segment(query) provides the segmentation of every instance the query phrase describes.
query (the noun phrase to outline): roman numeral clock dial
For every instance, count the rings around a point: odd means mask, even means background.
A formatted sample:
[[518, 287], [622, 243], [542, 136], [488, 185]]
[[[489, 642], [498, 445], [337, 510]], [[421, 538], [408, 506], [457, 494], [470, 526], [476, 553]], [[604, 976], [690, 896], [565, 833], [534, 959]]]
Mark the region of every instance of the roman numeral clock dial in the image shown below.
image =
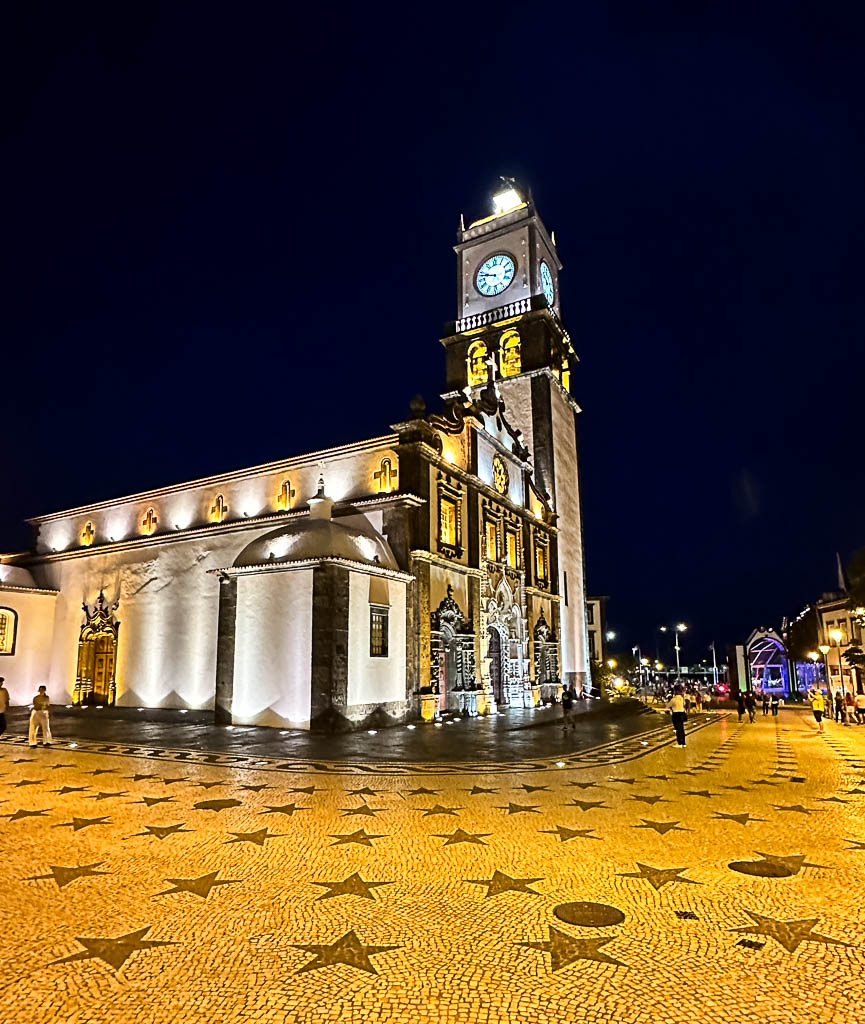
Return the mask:
[[479, 268], [476, 275], [476, 288], [483, 296], [493, 296], [501, 293], [510, 285], [514, 277], [515, 265], [511, 257], [503, 253], [499, 253], [488, 258]]

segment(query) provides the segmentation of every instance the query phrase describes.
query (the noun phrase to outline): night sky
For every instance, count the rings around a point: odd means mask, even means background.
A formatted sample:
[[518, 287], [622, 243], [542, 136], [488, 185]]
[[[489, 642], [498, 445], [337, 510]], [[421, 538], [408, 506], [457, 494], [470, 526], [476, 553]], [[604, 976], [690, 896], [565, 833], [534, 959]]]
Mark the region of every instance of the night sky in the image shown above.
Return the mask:
[[419, 391], [434, 409], [444, 382], [442, 324], [456, 315], [454, 238], [460, 215], [484, 216], [497, 174], [527, 182], [560, 250], [563, 317], [582, 360], [571, 387], [579, 405], [588, 589], [610, 596], [610, 621], [623, 641], [652, 648], [659, 623], [689, 622], [682, 660], [704, 657], [707, 642], [742, 642], [753, 626], [776, 624], [834, 585], [836, 549], [845, 558], [865, 542], [862, 401], [865, 324], [865, 137], [862, 4], [639, 3], [555, 5], [196, 4], [24, 5], [5, 33], [5, 291], [0, 400], [4, 430], [0, 551], [29, 544], [24, 517], [385, 433]]

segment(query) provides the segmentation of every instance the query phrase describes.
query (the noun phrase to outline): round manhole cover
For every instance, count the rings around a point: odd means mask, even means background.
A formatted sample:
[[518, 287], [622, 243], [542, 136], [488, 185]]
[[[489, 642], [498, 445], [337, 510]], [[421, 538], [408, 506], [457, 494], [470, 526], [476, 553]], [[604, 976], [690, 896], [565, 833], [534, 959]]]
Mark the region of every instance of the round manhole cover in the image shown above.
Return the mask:
[[622, 923], [626, 917], [619, 909], [609, 905], [599, 903], [579, 901], [561, 904], [555, 907], [554, 914], [558, 919], [573, 925], [592, 927], [606, 927]]

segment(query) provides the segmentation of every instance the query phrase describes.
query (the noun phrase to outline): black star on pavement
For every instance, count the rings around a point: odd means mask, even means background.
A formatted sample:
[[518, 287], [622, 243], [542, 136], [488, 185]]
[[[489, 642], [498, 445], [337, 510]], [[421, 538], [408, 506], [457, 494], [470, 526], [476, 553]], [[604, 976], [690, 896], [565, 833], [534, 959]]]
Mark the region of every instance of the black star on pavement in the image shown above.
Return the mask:
[[693, 830], [681, 827], [677, 821], [663, 822], [654, 821], [645, 819], [641, 819], [642, 824], [633, 826], [632, 827], [640, 829], [645, 828], [651, 829], [655, 831], [660, 835], [664, 835], [673, 830], [688, 831], [693, 831]]
[[813, 928], [818, 922], [820, 918], [783, 921], [774, 919], [745, 910], [744, 913], [752, 919], [753, 925], [730, 929], [731, 931], [742, 934], [764, 935], [774, 939], [788, 952], [794, 952], [802, 942], [808, 941], [834, 945], [847, 946], [852, 944], [814, 932]]
[[120, 791], [116, 792], [101, 792], [84, 798], [87, 799], [93, 799], [99, 801], [110, 798], [113, 798], [128, 795], [126, 791]]
[[214, 781], [199, 781], [194, 783], [193, 785], [208, 790], [215, 787], [223, 786], [226, 784], [220, 780]]
[[557, 835], [561, 842], [566, 842], [575, 838], [582, 838], [600, 840], [601, 837], [590, 835], [595, 829], [572, 829], [562, 825], [556, 825], [554, 829], [546, 830], [537, 830], [540, 832]]
[[365, 829], [359, 829], [352, 833], [346, 834], [329, 834], [329, 838], [333, 838], [336, 841], [330, 846], [353, 844], [372, 846], [372, 841], [379, 838], [385, 838], [385, 835], [373, 834], [367, 834]]
[[700, 791], [685, 791], [685, 795], [691, 795], [709, 799], [714, 797], [718, 795], [705, 790]]
[[177, 893], [189, 892], [206, 900], [213, 887], [231, 884], [236, 884], [237, 880], [217, 880], [218, 870], [192, 879], [183, 879], [169, 878], [165, 879], [173, 886], [169, 889], [158, 893], [153, 897]]
[[20, 809], [12, 813], [3, 815], [5, 817], [12, 821], [18, 820], [29, 817], [41, 816], [48, 813], [51, 809], [32, 810]]
[[166, 941], [148, 940], [143, 938], [152, 926], [148, 926], [115, 938], [89, 938], [77, 937], [76, 941], [85, 947], [84, 951], [53, 961], [52, 965], [90, 959], [100, 959], [116, 970], [120, 970], [128, 958], [135, 952], [176, 943]]
[[847, 838], [844, 841], [852, 845], [848, 848], [852, 851], [865, 851], [865, 841], [855, 839]]
[[511, 802], [507, 805], [496, 805], [498, 809], [504, 809], [508, 815], [523, 813], [540, 813], [540, 809], [537, 805], [525, 805]]
[[147, 796], [141, 798], [141, 800], [136, 801], [132, 801], [129, 803], [142, 803], [149, 807], [155, 806], [160, 803], [169, 802], [175, 802], [175, 798], [170, 796], [156, 797], [145, 797]]
[[110, 818], [106, 816], [94, 818], [83, 818], [74, 816], [70, 822], [59, 823], [53, 826], [54, 828], [61, 827], [72, 827], [73, 831], [76, 832], [91, 826], [112, 824]]
[[619, 873], [619, 877], [629, 877], [647, 880], [656, 890], [660, 890], [664, 885], [673, 882], [678, 882], [692, 884], [702, 884], [692, 880], [678, 876], [688, 868], [678, 868], [660, 869], [636, 862], [640, 871], [632, 873]]
[[714, 818], [720, 820], [730, 820], [742, 825], [746, 825], [751, 821], [764, 821], [767, 819], [760, 819], [752, 816], [747, 812], [739, 814], [733, 814], [722, 812], [714, 812]]
[[798, 803], [797, 805], [771, 805], [777, 810], [782, 811], [799, 813], [809, 815], [815, 812], [809, 809], [808, 809]]
[[263, 814], [270, 814], [279, 813], [287, 816], [291, 816], [298, 811], [302, 811], [309, 810], [309, 808], [297, 805], [294, 802], [283, 805], [268, 805], [265, 810], [258, 813]]
[[90, 788], [86, 786], [75, 787], [71, 786], [64, 786], [59, 789], [51, 791], [60, 795], [65, 795], [69, 793], [85, 791]]
[[575, 806], [580, 808], [583, 812], [600, 807], [606, 808], [608, 806], [602, 801], [585, 801], [574, 799], [571, 802], [562, 805], [568, 807]]
[[13, 788], [18, 788], [33, 785], [41, 784], [46, 780], [37, 780], [23, 779], [13, 785]]
[[436, 837], [445, 839], [443, 846], [447, 846], [462, 843], [467, 843], [479, 845], [488, 845], [482, 840], [492, 834], [488, 833], [482, 833], [476, 834], [467, 832], [460, 827], [450, 834], [432, 834]]
[[341, 809], [343, 816], [368, 816], [373, 817], [377, 814], [387, 810], [387, 808], [374, 808], [366, 804], [363, 804], [355, 808]]
[[490, 879], [464, 879], [467, 883], [487, 886], [486, 899], [509, 891], [513, 891], [541, 895], [537, 891], [531, 888], [531, 884], [543, 880], [539, 877], [533, 878], [520, 878], [512, 877], [496, 869]]
[[471, 789], [466, 790], [471, 796], [483, 794], [494, 793], [498, 792], [498, 789], [494, 788], [487, 788], [474, 785]]
[[270, 833], [268, 829], [263, 829], [246, 833], [242, 832], [240, 833], [230, 832], [229, 834], [236, 838], [228, 840], [223, 845], [246, 842], [252, 843], [260, 847], [264, 845], [266, 840], [281, 837], [285, 834]]
[[539, 791], [549, 790], [549, 785], [540, 785], [534, 786], [527, 784], [521, 784], [523, 785], [513, 788], [518, 789], [523, 789], [526, 793], [530, 793], [534, 792]]
[[265, 789], [274, 788], [267, 784], [247, 784], [238, 787], [238, 789], [245, 791], [259, 792]]
[[658, 802], [666, 802], [662, 796], [656, 795], [636, 795], [636, 794], [629, 797], [628, 799], [642, 802], [651, 805], [653, 805]]
[[441, 790], [430, 789], [423, 786], [421, 787], [407, 791], [407, 795], [437, 795]]
[[315, 902], [343, 895], [353, 895], [372, 900], [375, 898], [372, 890], [377, 887], [394, 884], [389, 881], [365, 881], [357, 872], [353, 873], [343, 880], [334, 882], [316, 881], [311, 884], [324, 887], [330, 890], [317, 897]]
[[458, 816], [458, 811], [462, 810], [462, 807], [452, 807], [436, 804], [430, 808], [415, 808], [415, 810], [424, 816], [443, 815]]
[[225, 809], [241, 806], [242, 802], [236, 799], [229, 798], [227, 799], [216, 799], [196, 802], [193, 806], [194, 810], [209, 810], [217, 813]]
[[187, 829], [184, 827], [186, 823], [180, 823], [175, 825], [163, 826], [159, 826], [151, 825], [145, 826], [145, 831], [129, 837], [132, 838], [139, 836], [153, 836], [161, 840], [163, 840], [171, 835], [183, 832], [193, 832], [194, 830]]
[[59, 890], [79, 878], [111, 874], [108, 872], [94, 870], [102, 865], [105, 861], [102, 861], [75, 867], [51, 866], [48, 874], [33, 876], [24, 879], [25, 881], [34, 880], [43, 880], [52, 879], [56, 882]]
[[344, 964], [372, 974], [378, 973], [368, 957], [402, 947], [395, 945], [364, 945], [353, 930], [350, 930], [332, 944], [292, 944], [297, 948], [314, 955], [315, 959], [302, 966], [296, 973], [302, 973], [338, 964]]
[[360, 796], [364, 797], [371, 796], [376, 796], [387, 791], [385, 790], [376, 790], [366, 786], [359, 789], [346, 791], [348, 796]]
[[515, 944], [551, 953], [551, 970], [555, 972], [578, 960], [590, 960], [620, 966], [626, 965], [602, 952], [600, 947], [612, 941], [615, 937], [601, 937], [581, 938], [575, 937], [548, 924], [549, 939], [544, 941], [524, 941]]

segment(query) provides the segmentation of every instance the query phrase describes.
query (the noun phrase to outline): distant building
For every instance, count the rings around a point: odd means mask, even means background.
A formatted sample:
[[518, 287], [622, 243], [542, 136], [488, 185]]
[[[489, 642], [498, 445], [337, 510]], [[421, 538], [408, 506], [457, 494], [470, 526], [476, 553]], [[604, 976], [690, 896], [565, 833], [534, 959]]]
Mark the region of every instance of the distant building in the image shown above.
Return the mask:
[[607, 596], [601, 596], [593, 597], [589, 596], [586, 600], [586, 617], [588, 634], [589, 659], [594, 662], [603, 662], [605, 658], [605, 649], [604, 644], [606, 632], [606, 608]]
[[832, 693], [839, 689], [855, 693], [865, 692], [862, 673], [850, 667], [844, 659], [845, 653], [854, 645], [862, 647], [863, 641], [863, 629], [854, 612], [853, 602], [846, 590], [825, 593], [816, 604], [818, 627], [819, 644], [827, 669], [830, 689]]

